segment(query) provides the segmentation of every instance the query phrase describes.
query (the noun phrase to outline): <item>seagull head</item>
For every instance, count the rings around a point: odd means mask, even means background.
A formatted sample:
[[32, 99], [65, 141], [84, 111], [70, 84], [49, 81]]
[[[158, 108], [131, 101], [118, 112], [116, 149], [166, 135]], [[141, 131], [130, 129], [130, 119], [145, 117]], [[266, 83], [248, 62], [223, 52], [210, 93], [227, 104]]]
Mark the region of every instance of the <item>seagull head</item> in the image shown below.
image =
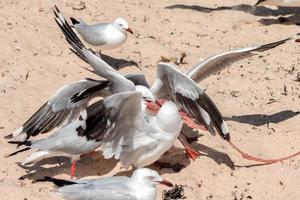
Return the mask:
[[133, 180], [139, 182], [139, 183], [153, 186], [159, 183], [165, 185], [169, 187], [172, 187], [173, 185], [172, 183], [162, 178], [156, 171], [146, 168], [140, 168], [136, 170], [135, 170], [132, 176]]
[[127, 32], [131, 33], [132, 35], [133, 33], [133, 32], [129, 27], [128, 22], [123, 18], [117, 18], [113, 23], [122, 31], [126, 33]]
[[155, 99], [150, 89], [142, 85], [136, 85], [135, 88], [135, 90], [141, 93], [142, 95], [143, 100], [150, 102], [155, 102]]

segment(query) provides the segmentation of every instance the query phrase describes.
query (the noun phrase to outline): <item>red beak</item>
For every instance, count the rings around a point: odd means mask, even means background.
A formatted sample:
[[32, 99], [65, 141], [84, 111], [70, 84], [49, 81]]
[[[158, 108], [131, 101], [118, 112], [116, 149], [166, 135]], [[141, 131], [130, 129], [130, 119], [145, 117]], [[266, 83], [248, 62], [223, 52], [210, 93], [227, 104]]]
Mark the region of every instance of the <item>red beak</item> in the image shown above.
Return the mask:
[[294, 41], [299, 43], [300, 42], [300, 38], [299, 38]]
[[164, 179], [158, 183], [165, 185], [169, 187], [173, 187], [173, 184], [170, 182]]
[[132, 34], [133, 34], [133, 31], [129, 28], [127, 29], [126, 30], [126, 31]]

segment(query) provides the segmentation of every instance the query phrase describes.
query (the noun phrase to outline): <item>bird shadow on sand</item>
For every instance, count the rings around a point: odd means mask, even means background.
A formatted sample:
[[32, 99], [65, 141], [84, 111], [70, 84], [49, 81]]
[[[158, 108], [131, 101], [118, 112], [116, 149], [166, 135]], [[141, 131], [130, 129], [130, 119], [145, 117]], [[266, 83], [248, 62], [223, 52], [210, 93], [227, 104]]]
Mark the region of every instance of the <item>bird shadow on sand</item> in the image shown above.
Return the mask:
[[[252, 5], [244, 4], [235, 5], [231, 6], [220, 6], [213, 8], [196, 5], [175, 4], [170, 6], [165, 7], [165, 9], [185, 9], [192, 10], [205, 13], [209, 13], [219, 11], [223, 11], [227, 10], [238, 11], [244, 12], [252, 15], [264, 17], [268, 17], [272, 16], [275, 17], [279, 17], [277, 18], [263, 18], [257, 21], [260, 23], [264, 25], [280, 24], [284, 24], [288, 25], [293, 24], [299, 24], [300, 22], [300, 8], [298, 7], [279, 7], [276, 9], [272, 9], [267, 7], [261, 6], [256, 7]], [[278, 16], [283, 16], [286, 15], [292, 15], [288, 17], [280, 17]]]
[[[51, 176], [51, 177], [63, 174], [70, 175], [70, 171], [71, 163], [70, 159], [66, 157], [54, 157], [50, 158], [46, 158], [36, 163], [32, 166], [18, 166], [26, 170], [27, 174], [20, 177], [21, 180], [25, 179], [32, 180], [36, 180], [44, 177], [45, 176]], [[81, 178], [89, 176], [94, 176], [96, 175], [101, 176], [107, 174], [112, 171], [115, 166], [117, 165], [118, 161], [111, 159], [104, 159], [100, 153], [92, 156], [85, 156], [81, 158], [77, 162], [75, 176], [77, 178]]]
[[233, 121], [237, 122], [251, 125], [256, 126], [260, 126], [265, 125], [271, 123], [279, 123], [294, 117], [298, 115], [300, 113], [299, 111], [285, 110], [283, 111], [282, 111], [268, 115], [264, 114], [257, 114], [245, 115], [228, 117], [224, 117], [225, 120], [229, 121]]
[[121, 59], [115, 58], [105, 54], [101, 53], [101, 59], [103, 60], [111, 66], [117, 70], [119, 70], [126, 67], [130, 66], [134, 66], [140, 69], [140, 68], [137, 62], [130, 60]]

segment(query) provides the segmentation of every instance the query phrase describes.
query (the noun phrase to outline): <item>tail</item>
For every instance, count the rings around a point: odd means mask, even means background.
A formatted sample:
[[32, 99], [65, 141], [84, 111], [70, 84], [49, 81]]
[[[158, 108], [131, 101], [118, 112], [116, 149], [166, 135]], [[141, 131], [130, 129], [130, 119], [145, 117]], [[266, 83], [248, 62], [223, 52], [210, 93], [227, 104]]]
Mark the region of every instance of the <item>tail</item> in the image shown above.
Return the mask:
[[73, 26], [77, 24], [80, 24], [80, 22], [74, 18], [72, 17], [70, 17], [71, 23], [72, 21]]
[[6, 139], [12, 139], [13, 138], [13, 134], [10, 134], [3, 137]]
[[75, 182], [69, 181], [61, 179], [52, 178], [52, 177], [45, 176], [43, 179], [38, 179], [35, 181], [40, 182], [51, 182], [55, 184], [56, 186], [61, 187], [68, 185], [78, 184]]
[[21, 163], [21, 165], [26, 165], [37, 162], [38, 161], [44, 158], [45, 158], [49, 157], [50, 153], [49, 151], [38, 151], [32, 154], [28, 157], [27, 156], [26, 160]]

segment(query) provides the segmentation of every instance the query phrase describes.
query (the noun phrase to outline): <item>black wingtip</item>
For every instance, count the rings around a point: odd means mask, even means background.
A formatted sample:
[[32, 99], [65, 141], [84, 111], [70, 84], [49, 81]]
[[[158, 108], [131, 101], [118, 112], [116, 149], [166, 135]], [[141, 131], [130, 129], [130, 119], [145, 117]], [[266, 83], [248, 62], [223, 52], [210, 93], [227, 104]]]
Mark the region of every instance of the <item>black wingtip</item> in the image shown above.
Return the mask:
[[258, 6], [263, 2], [267, 0], [265, 0], [258, 0], [256, 4], [253, 6]]
[[224, 135], [223, 134], [223, 139], [227, 141], [230, 141], [230, 134], [228, 133]]
[[30, 147], [26, 147], [26, 148], [19, 150], [10, 154], [5, 156], [5, 158], [7, 158], [13, 156], [17, 154], [31, 149]]
[[80, 22], [72, 17], [70, 17], [70, 19], [73, 25], [77, 24], [81, 23]]
[[31, 146], [32, 144], [32, 142], [30, 141], [10, 141], [7, 143], [12, 144], [17, 144], [17, 147], [19, 147], [23, 145], [27, 146]]
[[8, 134], [10, 135], [7, 135], [3, 138], [6, 139], [12, 139], [13, 138], [13, 134]]
[[47, 176], [46, 176], [42, 179], [37, 179], [36, 182], [51, 182], [55, 184], [56, 186], [61, 187], [66, 186], [64, 185], [69, 185], [76, 184], [76, 182], [69, 181], [61, 179], [58, 179]]

